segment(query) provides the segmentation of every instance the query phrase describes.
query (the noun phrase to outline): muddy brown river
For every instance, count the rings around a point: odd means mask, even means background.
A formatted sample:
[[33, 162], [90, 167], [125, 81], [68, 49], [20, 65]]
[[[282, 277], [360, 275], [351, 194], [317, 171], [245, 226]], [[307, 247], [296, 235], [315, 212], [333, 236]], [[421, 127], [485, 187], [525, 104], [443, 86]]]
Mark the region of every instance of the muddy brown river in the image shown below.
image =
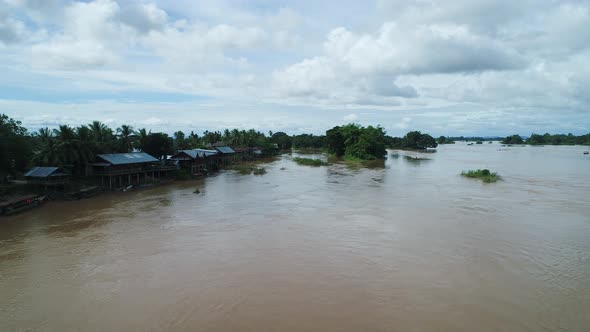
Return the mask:
[[[184, 182], [131, 192], [107, 194], [77, 202], [49, 202], [40, 208], [0, 219], [0, 331], [590, 331], [590, 157], [581, 153], [589, 147], [502, 147], [497, 143], [471, 146], [460, 144], [440, 147], [437, 153], [423, 154], [427, 161], [406, 158], [417, 153], [392, 151], [385, 164], [356, 169], [339, 164], [318, 168], [296, 165], [288, 154], [265, 166], [268, 173], [260, 176], [224, 171], [203, 180]], [[459, 176], [461, 170], [487, 167], [500, 173], [505, 180], [491, 185]]]

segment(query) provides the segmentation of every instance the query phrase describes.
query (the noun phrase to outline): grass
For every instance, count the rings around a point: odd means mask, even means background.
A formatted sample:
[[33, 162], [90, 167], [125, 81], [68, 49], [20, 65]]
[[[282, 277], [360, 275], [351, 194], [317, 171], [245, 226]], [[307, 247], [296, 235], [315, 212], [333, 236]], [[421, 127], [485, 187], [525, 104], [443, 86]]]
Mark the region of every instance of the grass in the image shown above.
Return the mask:
[[464, 171], [460, 174], [465, 177], [481, 179], [483, 182], [488, 183], [492, 183], [497, 181], [501, 179], [501, 178], [497, 173], [493, 172], [491, 172], [487, 169], [476, 169], [478, 170], [474, 170]]
[[296, 157], [292, 159], [298, 164], [301, 165], [317, 167], [322, 166], [327, 166], [330, 164], [327, 162], [319, 159], [305, 158]]

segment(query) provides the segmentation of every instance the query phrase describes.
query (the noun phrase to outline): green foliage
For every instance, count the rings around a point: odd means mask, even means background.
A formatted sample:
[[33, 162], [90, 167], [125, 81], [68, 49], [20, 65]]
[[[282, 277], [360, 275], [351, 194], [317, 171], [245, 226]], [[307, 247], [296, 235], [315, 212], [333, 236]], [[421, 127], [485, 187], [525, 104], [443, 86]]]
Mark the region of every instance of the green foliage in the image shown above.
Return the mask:
[[413, 131], [407, 133], [403, 138], [399, 139], [391, 139], [389, 143], [392, 143], [391, 147], [401, 149], [421, 150], [425, 150], [428, 148], [436, 148], [438, 145], [433, 137], [427, 134], [424, 134], [419, 131]]
[[117, 141], [118, 145], [117, 150], [122, 153], [129, 152], [133, 151], [134, 147], [134, 142], [136, 138], [136, 134], [132, 126], [128, 125], [123, 125], [119, 128], [117, 128]]
[[437, 143], [440, 144], [455, 144], [455, 141], [451, 139], [444, 136], [440, 136], [437, 140]]
[[327, 131], [326, 132], [326, 138], [328, 150], [333, 153], [337, 156], [343, 156], [346, 150], [345, 139], [339, 126], [337, 126]]
[[150, 133], [146, 138], [143, 148], [143, 151], [157, 158], [165, 157], [165, 156], [173, 153], [173, 143], [172, 138], [168, 137], [168, 135], [164, 133]]
[[254, 169], [253, 172], [254, 175], [262, 175], [266, 173], [266, 169], [263, 167], [258, 167]]
[[524, 142], [521, 136], [516, 134], [515, 135], [509, 136], [507, 136], [503, 141], [502, 139], [502, 144], [516, 144], [516, 145], [520, 144], [524, 144]]
[[292, 137], [292, 147], [297, 149], [304, 148], [311, 148], [318, 149], [322, 148], [326, 146], [326, 136], [315, 136], [312, 134], [299, 134], [301, 135], [296, 135]]
[[460, 175], [471, 178], [476, 178], [480, 179], [484, 182], [489, 183], [495, 182], [501, 179], [501, 178], [497, 173], [493, 172], [491, 172], [487, 169], [479, 169], [475, 170], [463, 171]]
[[290, 136], [283, 132], [277, 132], [273, 134], [272, 134], [269, 141], [278, 145], [279, 149], [283, 150], [287, 150], [291, 149], [293, 140]]
[[386, 146], [385, 133], [383, 128], [378, 126], [376, 127], [371, 126], [363, 127], [357, 124], [349, 124], [344, 126], [338, 126], [331, 129], [326, 132], [326, 139], [329, 152], [339, 156], [345, 156], [351, 158], [356, 158], [364, 160], [383, 159], [386, 153]]
[[25, 170], [32, 155], [32, 143], [29, 135], [27, 129], [23, 127], [21, 122], [8, 117], [9, 116], [0, 113], [0, 181], [8, 174], [12, 174], [16, 172], [21, 172]]
[[292, 159], [298, 164], [301, 165], [317, 167], [322, 166], [327, 166], [330, 164], [329, 163], [319, 159], [306, 158], [296, 157]]
[[566, 135], [561, 134], [555, 135], [551, 135], [547, 133], [543, 135], [535, 134], [534, 133], [526, 140], [526, 144], [535, 145], [590, 145], [590, 133], [584, 135], [576, 136], [570, 133]]

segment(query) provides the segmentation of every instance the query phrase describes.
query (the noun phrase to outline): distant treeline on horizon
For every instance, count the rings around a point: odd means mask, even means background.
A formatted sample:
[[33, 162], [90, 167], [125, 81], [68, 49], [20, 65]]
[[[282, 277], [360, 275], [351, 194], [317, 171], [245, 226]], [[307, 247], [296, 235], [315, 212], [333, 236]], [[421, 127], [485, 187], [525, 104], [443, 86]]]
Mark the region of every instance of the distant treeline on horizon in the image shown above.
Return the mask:
[[253, 129], [245, 130], [204, 131], [201, 136], [192, 131], [187, 135], [181, 131], [176, 131], [171, 138], [165, 133], [153, 133], [145, 128], [135, 129], [129, 125], [122, 125], [115, 130], [98, 121], [75, 127], [64, 125], [52, 130], [46, 127], [30, 133], [20, 122], [0, 113], [0, 176], [20, 173], [32, 166], [50, 166], [67, 167], [75, 171], [94, 161], [97, 154], [114, 153], [125, 153], [133, 151], [142, 151], [159, 158], [172, 154], [178, 150], [210, 147], [217, 144], [223, 144], [235, 147], [258, 147], [264, 150], [274, 148], [275, 144], [281, 149], [302, 148], [324, 149], [328, 152], [340, 157], [363, 160], [383, 158], [386, 154], [386, 148], [421, 150], [437, 147], [438, 144], [451, 144], [455, 141], [478, 141], [501, 140], [506, 144], [519, 144], [590, 145], [590, 134], [578, 136], [570, 134], [565, 135], [533, 134], [525, 140], [519, 134], [506, 137], [450, 137], [440, 136], [437, 140], [427, 134], [416, 131], [409, 132], [403, 137], [388, 136], [381, 126], [370, 126], [364, 127], [358, 124], [349, 124], [328, 129], [325, 135], [302, 134], [292, 135], [282, 132], [271, 133], [266, 134]]

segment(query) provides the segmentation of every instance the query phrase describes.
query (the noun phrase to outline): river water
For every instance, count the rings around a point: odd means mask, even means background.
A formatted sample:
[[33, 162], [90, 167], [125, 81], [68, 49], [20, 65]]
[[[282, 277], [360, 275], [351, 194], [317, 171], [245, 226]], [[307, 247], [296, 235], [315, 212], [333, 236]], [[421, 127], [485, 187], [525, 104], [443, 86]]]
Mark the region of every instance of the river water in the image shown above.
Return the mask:
[[[0, 219], [0, 331], [146, 331], [150, 330], [201, 331], [590, 331], [590, 156], [582, 154], [584, 147], [501, 147], [498, 143], [470, 146], [459, 144], [439, 147], [438, 152], [426, 154], [392, 151], [385, 164], [351, 168], [341, 164], [318, 168], [296, 165], [288, 154], [265, 166], [268, 173], [260, 176], [224, 171], [203, 180], [184, 182], [132, 192], [107, 194], [78, 202], [51, 202], [40, 208]], [[461, 170], [485, 167], [500, 173], [504, 180], [493, 185], [459, 176]], [[428, 160], [412, 160], [406, 155], [420, 155]]]

